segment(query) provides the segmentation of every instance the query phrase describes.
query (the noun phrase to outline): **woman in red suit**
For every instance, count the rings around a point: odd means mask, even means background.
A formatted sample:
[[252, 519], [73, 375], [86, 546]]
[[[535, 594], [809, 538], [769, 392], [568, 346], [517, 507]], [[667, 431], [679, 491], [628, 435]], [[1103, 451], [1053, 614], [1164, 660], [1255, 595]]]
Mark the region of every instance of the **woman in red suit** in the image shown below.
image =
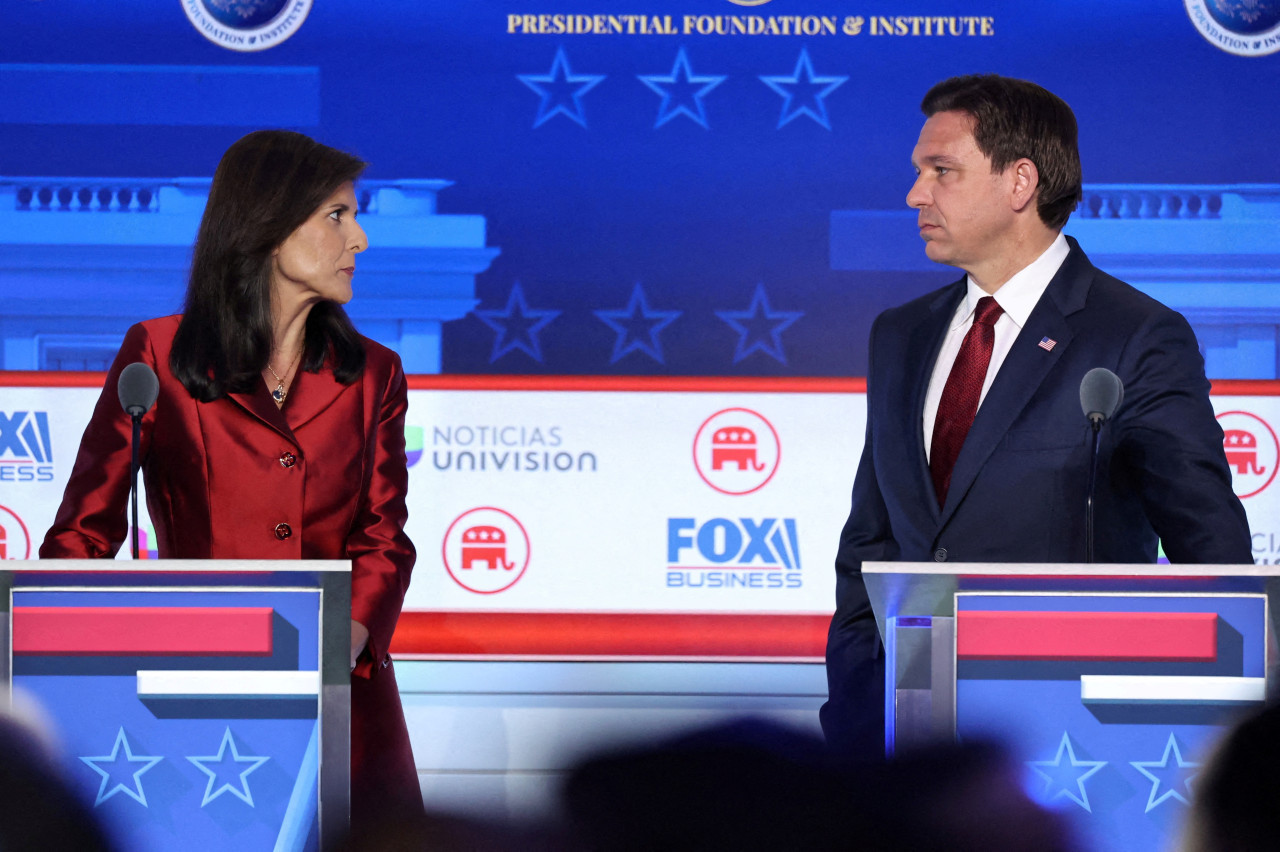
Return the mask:
[[159, 375], [159, 401], [143, 418], [140, 458], [160, 559], [350, 559], [352, 563], [352, 817], [357, 833], [387, 811], [420, 811], [423, 802], [388, 648], [416, 555], [406, 534], [405, 379], [398, 355], [357, 333], [340, 305], [351, 299], [356, 257], [367, 245], [352, 184], [367, 164], [298, 133], [260, 130], [229, 147], [217, 168], [197, 237], [183, 315], [140, 322], [128, 331], [88, 426], [57, 517], [40, 550], [41, 558], [111, 558], [127, 536], [131, 422], [117, 402], [117, 379], [124, 366], [141, 360]]

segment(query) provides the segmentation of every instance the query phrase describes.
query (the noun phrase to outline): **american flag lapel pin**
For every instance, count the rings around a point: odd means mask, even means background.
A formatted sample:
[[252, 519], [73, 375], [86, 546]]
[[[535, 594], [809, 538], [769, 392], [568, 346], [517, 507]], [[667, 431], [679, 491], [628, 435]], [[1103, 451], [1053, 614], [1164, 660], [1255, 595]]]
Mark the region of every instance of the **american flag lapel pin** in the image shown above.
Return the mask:
[[1045, 336], [1038, 344], [1038, 346], [1046, 351], [1051, 351], [1056, 345], [1057, 341]]

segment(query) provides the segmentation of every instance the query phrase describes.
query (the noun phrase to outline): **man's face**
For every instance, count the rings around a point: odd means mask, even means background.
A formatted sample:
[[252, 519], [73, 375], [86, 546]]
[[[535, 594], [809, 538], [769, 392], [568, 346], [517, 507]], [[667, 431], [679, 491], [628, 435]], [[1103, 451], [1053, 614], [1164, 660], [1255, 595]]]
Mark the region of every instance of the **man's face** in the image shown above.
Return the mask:
[[911, 159], [918, 176], [906, 198], [908, 205], [917, 210], [920, 235], [926, 243], [926, 254], [933, 261], [959, 267], [973, 273], [1003, 254], [1014, 223], [1014, 210], [1010, 202], [1013, 169], [994, 174], [988, 159], [978, 148], [972, 133], [972, 119], [966, 112], [949, 111], [933, 114], [924, 124]]

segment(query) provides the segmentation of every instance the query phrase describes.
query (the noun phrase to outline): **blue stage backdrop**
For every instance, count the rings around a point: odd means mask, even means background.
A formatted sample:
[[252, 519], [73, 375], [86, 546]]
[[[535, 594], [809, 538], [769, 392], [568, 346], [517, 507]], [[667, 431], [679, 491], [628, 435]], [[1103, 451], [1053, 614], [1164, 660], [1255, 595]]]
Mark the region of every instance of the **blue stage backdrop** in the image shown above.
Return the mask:
[[[370, 162], [357, 194], [371, 249], [360, 257], [349, 312], [363, 333], [398, 350], [409, 374], [459, 373], [462, 378], [414, 378], [408, 421], [410, 530], [420, 554], [395, 648], [424, 799], [435, 808], [501, 813], [507, 802], [546, 802], [571, 747], [614, 742], [620, 730], [666, 731], [751, 709], [815, 727], [823, 695], [822, 629], [834, 600], [831, 564], [863, 435], [867, 332], [877, 313], [959, 277], [927, 261], [906, 199], [924, 92], [947, 76], [988, 71], [1031, 79], [1066, 98], [1079, 118], [1086, 200], [1067, 226], [1095, 263], [1183, 312], [1196, 330], [1213, 379], [1280, 378], [1280, 0], [880, 0], [8, 0], [0, 61], [0, 370], [105, 371], [132, 322], [180, 311], [191, 246], [221, 152], [251, 129], [291, 127]], [[275, 721], [210, 726], [199, 742], [165, 741], [129, 692], [126, 716], [87, 720], [71, 733], [74, 783], [100, 806], [134, 820], [142, 801], [103, 792], [102, 770], [128, 741], [136, 767], [167, 755], [199, 828], [227, 819], [240, 839], [288, 816], [288, 789], [268, 763], [248, 781], [260, 810], [238, 795], [213, 798], [204, 766], [225, 738], [244, 766], [266, 756]], [[0, 559], [27, 559], [51, 523], [100, 379], [93, 375], [0, 375]], [[1220, 383], [1214, 397], [1260, 561], [1280, 559], [1275, 382]], [[1165, 832], [1186, 805], [1147, 780], [1167, 742], [1197, 763], [1208, 734], [1188, 727], [1125, 751], [1075, 706], [1070, 760], [1113, 761], [1116, 774], [1099, 772], [1091, 800], [1107, 821], [1120, 810]], [[627, 665], [575, 671], [504, 662], [502, 691], [479, 660], [591, 658], [576, 617], [585, 613], [607, 641], [594, 655]], [[783, 648], [767, 630], [744, 652], [698, 618], [774, 617], [803, 639]], [[1064, 720], [1013, 743], [1033, 767], [1061, 766]], [[529, 645], [490, 647], [489, 616], [513, 613], [550, 618], [554, 629], [516, 632]], [[686, 616], [706, 646], [634, 628], [630, 615]], [[506, 586], [475, 583], [479, 562], [521, 568]], [[308, 744], [290, 727], [281, 762]], [[1053, 789], [1052, 804], [1093, 814]], [[601, 611], [632, 632], [599, 629]], [[1003, 682], [964, 683], [999, 697]], [[571, 703], [544, 697], [573, 683]], [[437, 629], [442, 616], [476, 634]]]
[[1280, 322], [1280, 120], [1272, 108], [1280, 76], [1280, 9], [1274, 0], [1133, 0], [1036, 3], [924, 0], [912, 6], [803, 0], [645, 0], [639, 3], [298, 0], [19, 0], [6, 10], [8, 33], [0, 75], [0, 180], [4, 369], [102, 367], [130, 320], [179, 310], [187, 248], [202, 206], [205, 178], [226, 146], [249, 129], [284, 125], [357, 152], [371, 163], [363, 199], [373, 247], [362, 263], [351, 311], [366, 333], [400, 348], [412, 372], [833, 376], [865, 373], [865, 336], [876, 313], [955, 277], [925, 260], [903, 198], [913, 178], [908, 157], [922, 121], [917, 105], [930, 84], [951, 74], [991, 71], [1033, 79], [1065, 97], [1079, 115], [1088, 199], [1069, 227], [1097, 262], [1186, 312], [1200, 334], [1212, 376], [1274, 378]]

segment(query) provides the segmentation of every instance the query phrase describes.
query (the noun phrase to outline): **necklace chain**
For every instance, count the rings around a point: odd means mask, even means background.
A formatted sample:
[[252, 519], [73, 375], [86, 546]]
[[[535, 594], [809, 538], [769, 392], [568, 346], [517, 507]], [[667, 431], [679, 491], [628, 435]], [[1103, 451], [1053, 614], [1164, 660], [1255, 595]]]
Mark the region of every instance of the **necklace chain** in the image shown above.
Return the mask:
[[[273, 399], [279, 404], [283, 404], [288, 394], [285, 385], [285, 379], [276, 373], [272, 367], [269, 358], [267, 366], [267, 369], [276, 380], [277, 384], [276, 388], [271, 392]], [[292, 361], [286, 369], [285, 376], [289, 375], [299, 360], [302, 353], [302, 348], [299, 348]]]

